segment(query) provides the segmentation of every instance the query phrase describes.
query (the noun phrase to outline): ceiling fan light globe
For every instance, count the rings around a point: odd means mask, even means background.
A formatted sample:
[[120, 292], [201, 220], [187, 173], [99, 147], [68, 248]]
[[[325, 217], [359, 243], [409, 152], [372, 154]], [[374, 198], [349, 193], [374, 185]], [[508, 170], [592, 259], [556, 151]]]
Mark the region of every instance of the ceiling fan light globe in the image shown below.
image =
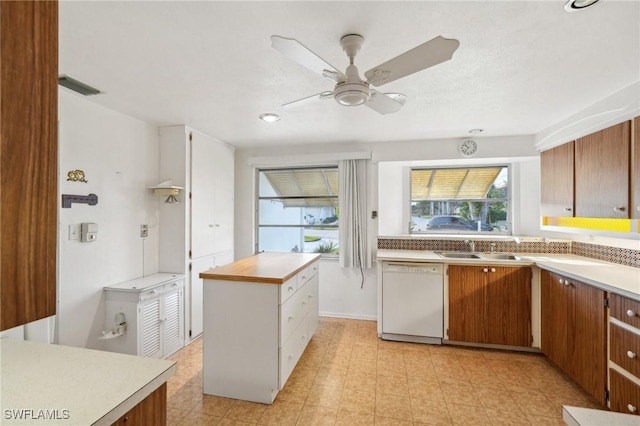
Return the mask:
[[364, 83], [339, 83], [334, 90], [334, 98], [340, 105], [347, 106], [355, 106], [363, 104], [369, 99], [370, 93], [368, 85]]

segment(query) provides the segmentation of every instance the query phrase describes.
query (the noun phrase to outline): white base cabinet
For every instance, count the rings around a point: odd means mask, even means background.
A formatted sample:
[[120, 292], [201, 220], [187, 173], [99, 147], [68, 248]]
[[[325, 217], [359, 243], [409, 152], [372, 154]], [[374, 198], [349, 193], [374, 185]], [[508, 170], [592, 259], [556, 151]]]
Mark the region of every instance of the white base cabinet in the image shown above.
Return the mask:
[[104, 288], [106, 301], [106, 328], [116, 327], [121, 318], [126, 322], [126, 332], [122, 335], [115, 335], [105, 334], [105, 348], [109, 351], [155, 358], [166, 358], [184, 346], [184, 275], [176, 274], [159, 273]]
[[204, 393], [219, 396], [270, 404], [284, 385], [318, 326], [318, 295], [319, 285], [318, 264], [317, 260], [281, 284], [205, 279], [204, 291]]

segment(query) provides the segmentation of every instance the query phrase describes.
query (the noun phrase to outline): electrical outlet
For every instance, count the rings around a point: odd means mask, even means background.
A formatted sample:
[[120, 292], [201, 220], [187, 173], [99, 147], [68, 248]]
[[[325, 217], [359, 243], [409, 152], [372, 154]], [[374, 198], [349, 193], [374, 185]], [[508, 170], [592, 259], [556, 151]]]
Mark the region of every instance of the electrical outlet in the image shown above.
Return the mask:
[[148, 225], [144, 224], [140, 226], [140, 237], [144, 238], [148, 237]]

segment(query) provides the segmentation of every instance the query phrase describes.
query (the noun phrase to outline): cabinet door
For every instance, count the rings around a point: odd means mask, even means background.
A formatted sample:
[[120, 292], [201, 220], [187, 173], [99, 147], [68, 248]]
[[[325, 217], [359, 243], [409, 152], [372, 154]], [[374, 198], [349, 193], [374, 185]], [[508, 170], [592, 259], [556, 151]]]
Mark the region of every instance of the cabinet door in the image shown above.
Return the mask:
[[532, 344], [531, 323], [531, 269], [526, 267], [502, 267], [492, 266], [487, 268], [486, 303], [485, 311], [486, 315], [486, 343], [503, 345], [528, 347]]
[[606, 364], [607, 356], [606, 329], [605, 292], [601, 290], [583, 283], [572, 281], [570, 287], [573, 293], [574, 307], [572, 311], [574, 315], [570, 323], [574, 341], [570, 359], [570, 366], [569, 373], [581, 386], [601, 403], [605, 404], [604, 394], [606, 385]]
[[640, 413], [640, 386], [625, 377], [613, 369], [609, 369], [610, 379], [610, 409], [613, 411], [636, 415]]
[[574, 207], [574, 141], [564, 144], [541, 153], [541, 214], [544, 216], [559, 217], [566, 216], [573, 217]]
[[218, 166], [217, 161], [216, 142], [193, 131], [191, 139], [191, 190], [192, 194], [191, 201], [191, 258], [198, 258], [215, 253], [215, 242], [216, 224], [214, 215], [215, 197], [215, 170]]
[[167, 412], [166, 407], [166, 382], [158, 388], [114, 423], [114, 425], [121, 426], [141, 425], [152, 426], [166, 425], [166, 416]]
[[636, 218], [640, 218], [640, 117], [635, 117], [633, 126], [634, 130], [633, 135], [633, 139], [634, 149], [633, 147], [634, 156], [632, 162], [632, 173], [631, 180], [633, 188], [631, 211], [631, 217]]
[[211, 268], [215, 267], [215, 256], [210, 256], [191, 261], [191, 266], [189, 286], [189, 296], [188, 305], [189, 303], [188, 335], [189, 339], [193, 339], [202, 334], [203, 330], [203, 280], [199, 276], [200, 273], [206, 271]]
[[566, 371], [568, 367], [568, 355], [572, 350], [572, 343], [569, 339], [569, 318], [571, 315], [568, 311], [573, 308], [568, 291], [568, 287], [564, 284], [565, 278], [542, 269], [541, 274], [541, 348], [543, 352], [548, 358], [562, 369]]
[[163, 313], [162, 352], [162, 356], [165, 357], [175, 352], [184, 346], [183, 301], [183, 289], [181, 288], [163, 295]]
[[56, 314], [56, 261], [58, 186], [57, 107], [58, 83], [58, 1], [52, 1], [1, 1], [0, 6], [1, 69], [0, 106], [0, 167], [2, 218], [0, 222], [0, 236], [1, 240], [0, 267], [0, 330], [5, 330]]
[[216, 253], [233, 249], [234, 229], [234, 153], [231, 147], [221, 143], [216, 143], [213, 148], [215, 152], [216, 164], [214, 168], [214, 195], [213, 218], [215, 226], [215, 232], [214, 249]]
[[139, 305], [139, 343], [140, 347], [139, 354], [146, 357], [162, 358], [161, 337], [161, 300], [157, 298], [144, 302]]
[[449, 318], [448, 339], [454, 341], [485, 343], [486, 338], [484, 321], [486, 305], [485, 287], [486, 277], [483, 267], [450, 265], [449, 270]]
[[575, 211], [577, 217], [621, 218], [629, 218], [629, 186], [630, 134], [630, 120], [584, 137], [577, 140], [575, 148]]

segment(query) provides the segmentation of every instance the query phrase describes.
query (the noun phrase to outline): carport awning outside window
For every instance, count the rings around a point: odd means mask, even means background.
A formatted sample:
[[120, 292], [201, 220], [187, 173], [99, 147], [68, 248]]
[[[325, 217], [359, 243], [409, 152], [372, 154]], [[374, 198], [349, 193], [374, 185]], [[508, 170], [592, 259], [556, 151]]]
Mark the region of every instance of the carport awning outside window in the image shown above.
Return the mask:
[[267, 170], [261, 170], [265, 176], [277, 195], [283, 203], [285, 207], [338, 207], [338, 168], [314, 168], [309, 169]]
[[480, 168], [435, 169], [413, 169], [411, 172], [411, 200], [420, 200], [484, 199], [496, 179], [502, 168], [501, 167]]

